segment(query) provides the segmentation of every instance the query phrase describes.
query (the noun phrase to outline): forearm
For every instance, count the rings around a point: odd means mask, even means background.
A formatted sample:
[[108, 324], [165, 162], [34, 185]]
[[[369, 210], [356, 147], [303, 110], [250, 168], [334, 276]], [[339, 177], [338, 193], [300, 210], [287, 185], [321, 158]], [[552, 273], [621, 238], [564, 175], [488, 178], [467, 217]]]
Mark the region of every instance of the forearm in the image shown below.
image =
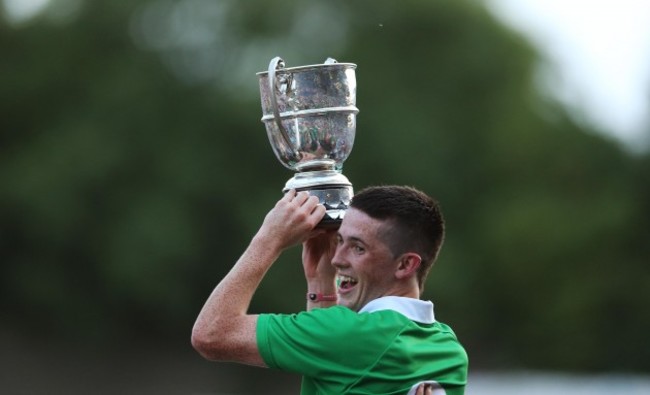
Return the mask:
[[250, 326], [253, 318], [256, 322], [256, 317], [247, 315], [248, 308], [255, 292], [267, 271], [282, 251], [274, 245], [273, 241], [263, 236], [256, 235], [242, 255], [230, 271], [215, 288], [200, 312], [193, 329], [192, 339], [195, 346], [208, 359], [229, 359], [229, 354], [237, 343], [236, 337], [240, 334], [242, 324]]
[[[335, 249], [336, 235], [335, 231], [321, 232], [313, 235], [303, 243], [303, 251], [302, 256], [303, 264], [307, 286], [307, 309], [330, 307], [336, 304], [335, 268], [331, 265], [331, 260]], [[315, 296], [315, 300], [310, 300], [309, 295]], [[333, 299], [335, 300], [317, 300], [322, 298]]]
[[325, 208], [318, 204], [318, 198], [305, 192], [297, 193], [290, 189], [266, 216], [262, 225], [248, 247], [230, 271], [216, 287], [206, 302], [197, 319], [192, 332], [192, 345], [207, 359], [234, 361], [258, 365], [264, 365], [257, 346], [257, 316], [247, 314], [252, 297], [268, 269], [284, 250], [303, 241], [324, 215]]

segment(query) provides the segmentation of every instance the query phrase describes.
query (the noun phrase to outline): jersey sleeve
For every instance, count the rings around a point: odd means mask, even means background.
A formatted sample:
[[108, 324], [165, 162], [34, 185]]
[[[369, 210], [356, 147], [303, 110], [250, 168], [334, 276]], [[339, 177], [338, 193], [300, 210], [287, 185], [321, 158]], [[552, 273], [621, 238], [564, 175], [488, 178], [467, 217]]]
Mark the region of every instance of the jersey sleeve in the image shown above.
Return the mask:
[[[289, 315], [275, 314], [263, 314], [259, 316], [257, 328], [257, 340], [259, 351], [266, 364], [270, 367], [298, 373], [312, 377], [333, 377], [337, 375], [357, 375], [369, 365], [369, 360], [375, 359], [383, 350], [372, 344], [372, 336], [364, 336], [366, 327], [371, 328], [364, 320], [367, 316], [358, 314], [344, 307], [336, 306]], [[344, 376], [340, 380], [347, 380]]]

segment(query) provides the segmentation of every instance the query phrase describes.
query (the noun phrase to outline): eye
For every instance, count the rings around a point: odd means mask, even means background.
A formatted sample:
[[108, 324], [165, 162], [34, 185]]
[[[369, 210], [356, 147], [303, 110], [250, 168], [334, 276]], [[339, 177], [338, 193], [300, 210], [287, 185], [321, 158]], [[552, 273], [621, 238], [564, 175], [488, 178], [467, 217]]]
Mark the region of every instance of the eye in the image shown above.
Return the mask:
[[336, 239], [337, 245], [339, 245], [343, 244], [343, 238], [339, 235], [337, 233]]
[[365, 252], [365, 248], [363, 246], [359, 245], [355, 245], [352, 247], [355, 253], [361, 254]]

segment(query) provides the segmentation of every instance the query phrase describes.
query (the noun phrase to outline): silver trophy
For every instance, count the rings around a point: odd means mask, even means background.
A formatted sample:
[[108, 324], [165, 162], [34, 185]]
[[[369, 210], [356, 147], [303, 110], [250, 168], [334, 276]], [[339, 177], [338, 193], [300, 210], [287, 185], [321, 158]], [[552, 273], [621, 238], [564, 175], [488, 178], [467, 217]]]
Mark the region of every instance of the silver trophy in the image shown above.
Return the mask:
[[355, 64], [338, 62], [330, 57], [322, 64], [285, 68], [285, 63], [279, 56], [271, 60], [267, 71], [258, 73], [263, 114], [262, 121], [265, 125], [270, 143], [277, 158], [283, 165], [297, 173], [284, 185], [283, 192], [293, 189], [317, 196], [326, 209], [326, 214], [319, 227], [338, 227], [353, 196], [352, 184], [342, 173], [342, 166], [352, 150], [356, 127], [356, 91]]

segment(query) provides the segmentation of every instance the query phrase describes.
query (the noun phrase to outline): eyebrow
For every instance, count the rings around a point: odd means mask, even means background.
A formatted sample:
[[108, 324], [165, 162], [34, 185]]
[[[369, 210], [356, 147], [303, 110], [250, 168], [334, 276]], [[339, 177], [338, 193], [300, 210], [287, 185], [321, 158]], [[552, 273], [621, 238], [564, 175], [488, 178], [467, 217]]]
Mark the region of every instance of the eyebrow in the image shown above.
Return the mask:
[[[347, 241], [358, 242], [362, 244], [366, 245], [366, 242], [362, 239], [358, 237], [354, 236], [349, 236], [347, 239]], [[337, 233], [338, 237], [339, 237], [343, 240], [346, 240], [345, 236], [344, 238], [340, 233]]]

